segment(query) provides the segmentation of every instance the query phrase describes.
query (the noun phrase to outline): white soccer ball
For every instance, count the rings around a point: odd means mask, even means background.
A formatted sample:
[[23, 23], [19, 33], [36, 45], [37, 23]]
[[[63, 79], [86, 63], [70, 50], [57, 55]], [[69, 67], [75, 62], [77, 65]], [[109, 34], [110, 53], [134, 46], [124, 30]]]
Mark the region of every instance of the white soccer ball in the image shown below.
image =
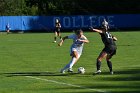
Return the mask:
[[78, 73], [83, 74], [85, 73], [85, 68], [83, 67], [79, 67], [78, 69]]

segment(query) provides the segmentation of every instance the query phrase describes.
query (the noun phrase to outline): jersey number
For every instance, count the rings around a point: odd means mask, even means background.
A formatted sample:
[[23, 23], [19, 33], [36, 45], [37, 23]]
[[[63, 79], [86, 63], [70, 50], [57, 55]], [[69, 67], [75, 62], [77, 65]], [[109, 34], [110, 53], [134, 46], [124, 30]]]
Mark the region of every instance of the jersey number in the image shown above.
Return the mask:
[[112, 35], [110, 33], [106, 32], [108, 38], [112, 38]]

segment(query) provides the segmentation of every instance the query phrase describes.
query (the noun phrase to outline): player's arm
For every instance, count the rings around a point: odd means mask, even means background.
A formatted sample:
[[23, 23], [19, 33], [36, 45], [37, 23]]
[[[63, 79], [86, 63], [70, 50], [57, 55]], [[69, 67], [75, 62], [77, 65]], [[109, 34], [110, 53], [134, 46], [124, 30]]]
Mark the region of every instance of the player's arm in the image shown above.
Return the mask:
[[100, 33], [103, 33], [102, 30], [97, 29], [93, 29], [93, 31]]
[[89, 43], [89, 41], [84, 35], [82, 40], [80, 39], [78, 40], [84, 43]]
[[113, 40], [115, 41], [119, 40], [114, 36], [112, 36]]
[[87, 39], [83, 40], [78, 40], [84, 43], [89, 43], [89, 40]]
[[93, 31], [100, 33], [103, 33], [103, 31], [98, 29], [94, 29], [93, 27], [90, 27], [90, 30]]
[[61, 24], [59, 22], [59, 28], [61, 28]]
[[63, 43], [65, 39], [68, 39], [68, 36], [63, 37], [62, 39], [58, 44], [58, 46], [62, 46]]

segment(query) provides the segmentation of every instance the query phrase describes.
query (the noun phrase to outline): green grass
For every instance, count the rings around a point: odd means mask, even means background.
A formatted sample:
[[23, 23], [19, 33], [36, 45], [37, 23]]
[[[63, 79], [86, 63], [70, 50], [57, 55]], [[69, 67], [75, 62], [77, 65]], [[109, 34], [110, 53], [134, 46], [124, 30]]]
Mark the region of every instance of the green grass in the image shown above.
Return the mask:
[[[86, 35], [90, 42], [89, 44], [85, 44], [83, 54], [78, 62], [73, 67], [74, 71], [77, 72], [77, 68], [81, 66], [86, 69], [86, 73], [82, 75], [78, 74], [59, 74], [60, 69], [66, 65], [70, 61], [69, 50], [72, 40], [66, 40], [62, 47], [58, 47], [56, 43], [52, 43], [53, 39], [53, 33], [21, 34], [10, 34], [8, 35], [4, 34], [0, 34], [0, 93], [95, 93], [103, 91], [109, 93], [131, 93], [135, 92], [140, 93], [140, 61], [139, 57], [140, 51], [140, 32], [112, 32], [118, 39], [117, 43], [118, 47], [117, 54], [112, 59], [113, 65], [114, 75], [110, 75], [106, 62], [103, 59], [102, 66], [102, 73], [99, 75], [92, 75], [93, 72], [96, 71], [96, 59], [98, 55], [104, 46], [101, 41], [100, 37], [98, 33], [91, 33], [87, 32]], [[73, 33], [62, 33], [62, 36], [69, 35]], [[73, 85], [67, 85], [71, 83]]]

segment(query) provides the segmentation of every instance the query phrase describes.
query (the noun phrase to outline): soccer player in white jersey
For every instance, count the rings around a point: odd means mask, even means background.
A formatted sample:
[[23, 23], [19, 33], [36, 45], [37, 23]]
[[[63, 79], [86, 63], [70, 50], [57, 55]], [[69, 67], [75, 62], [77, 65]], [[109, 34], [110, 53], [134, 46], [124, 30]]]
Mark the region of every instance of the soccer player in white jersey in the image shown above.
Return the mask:
[[74, 32], [76, 33], [68, 36], [63, 37], [63, 38], [58, 45], [61, 46], [62, 46], [63, 43], [65, 39], [73, 39], [73, 44], [71, 46], [70, 52], [70, 56], [72, 56], [72, 58], [70, 62], [62, 69], [61, 70], [60, 72], [63, 73], [65, 73], [65, 70], [68, 69], [68, 72], [73, 72], [72, 68], [75, 63], [77, 62], [80, 57], [81, 56], [84, 44], [85, 43], [89, 43], [89, 40], [83, 35], [83, 31], [82, 30], [78, 30]]

